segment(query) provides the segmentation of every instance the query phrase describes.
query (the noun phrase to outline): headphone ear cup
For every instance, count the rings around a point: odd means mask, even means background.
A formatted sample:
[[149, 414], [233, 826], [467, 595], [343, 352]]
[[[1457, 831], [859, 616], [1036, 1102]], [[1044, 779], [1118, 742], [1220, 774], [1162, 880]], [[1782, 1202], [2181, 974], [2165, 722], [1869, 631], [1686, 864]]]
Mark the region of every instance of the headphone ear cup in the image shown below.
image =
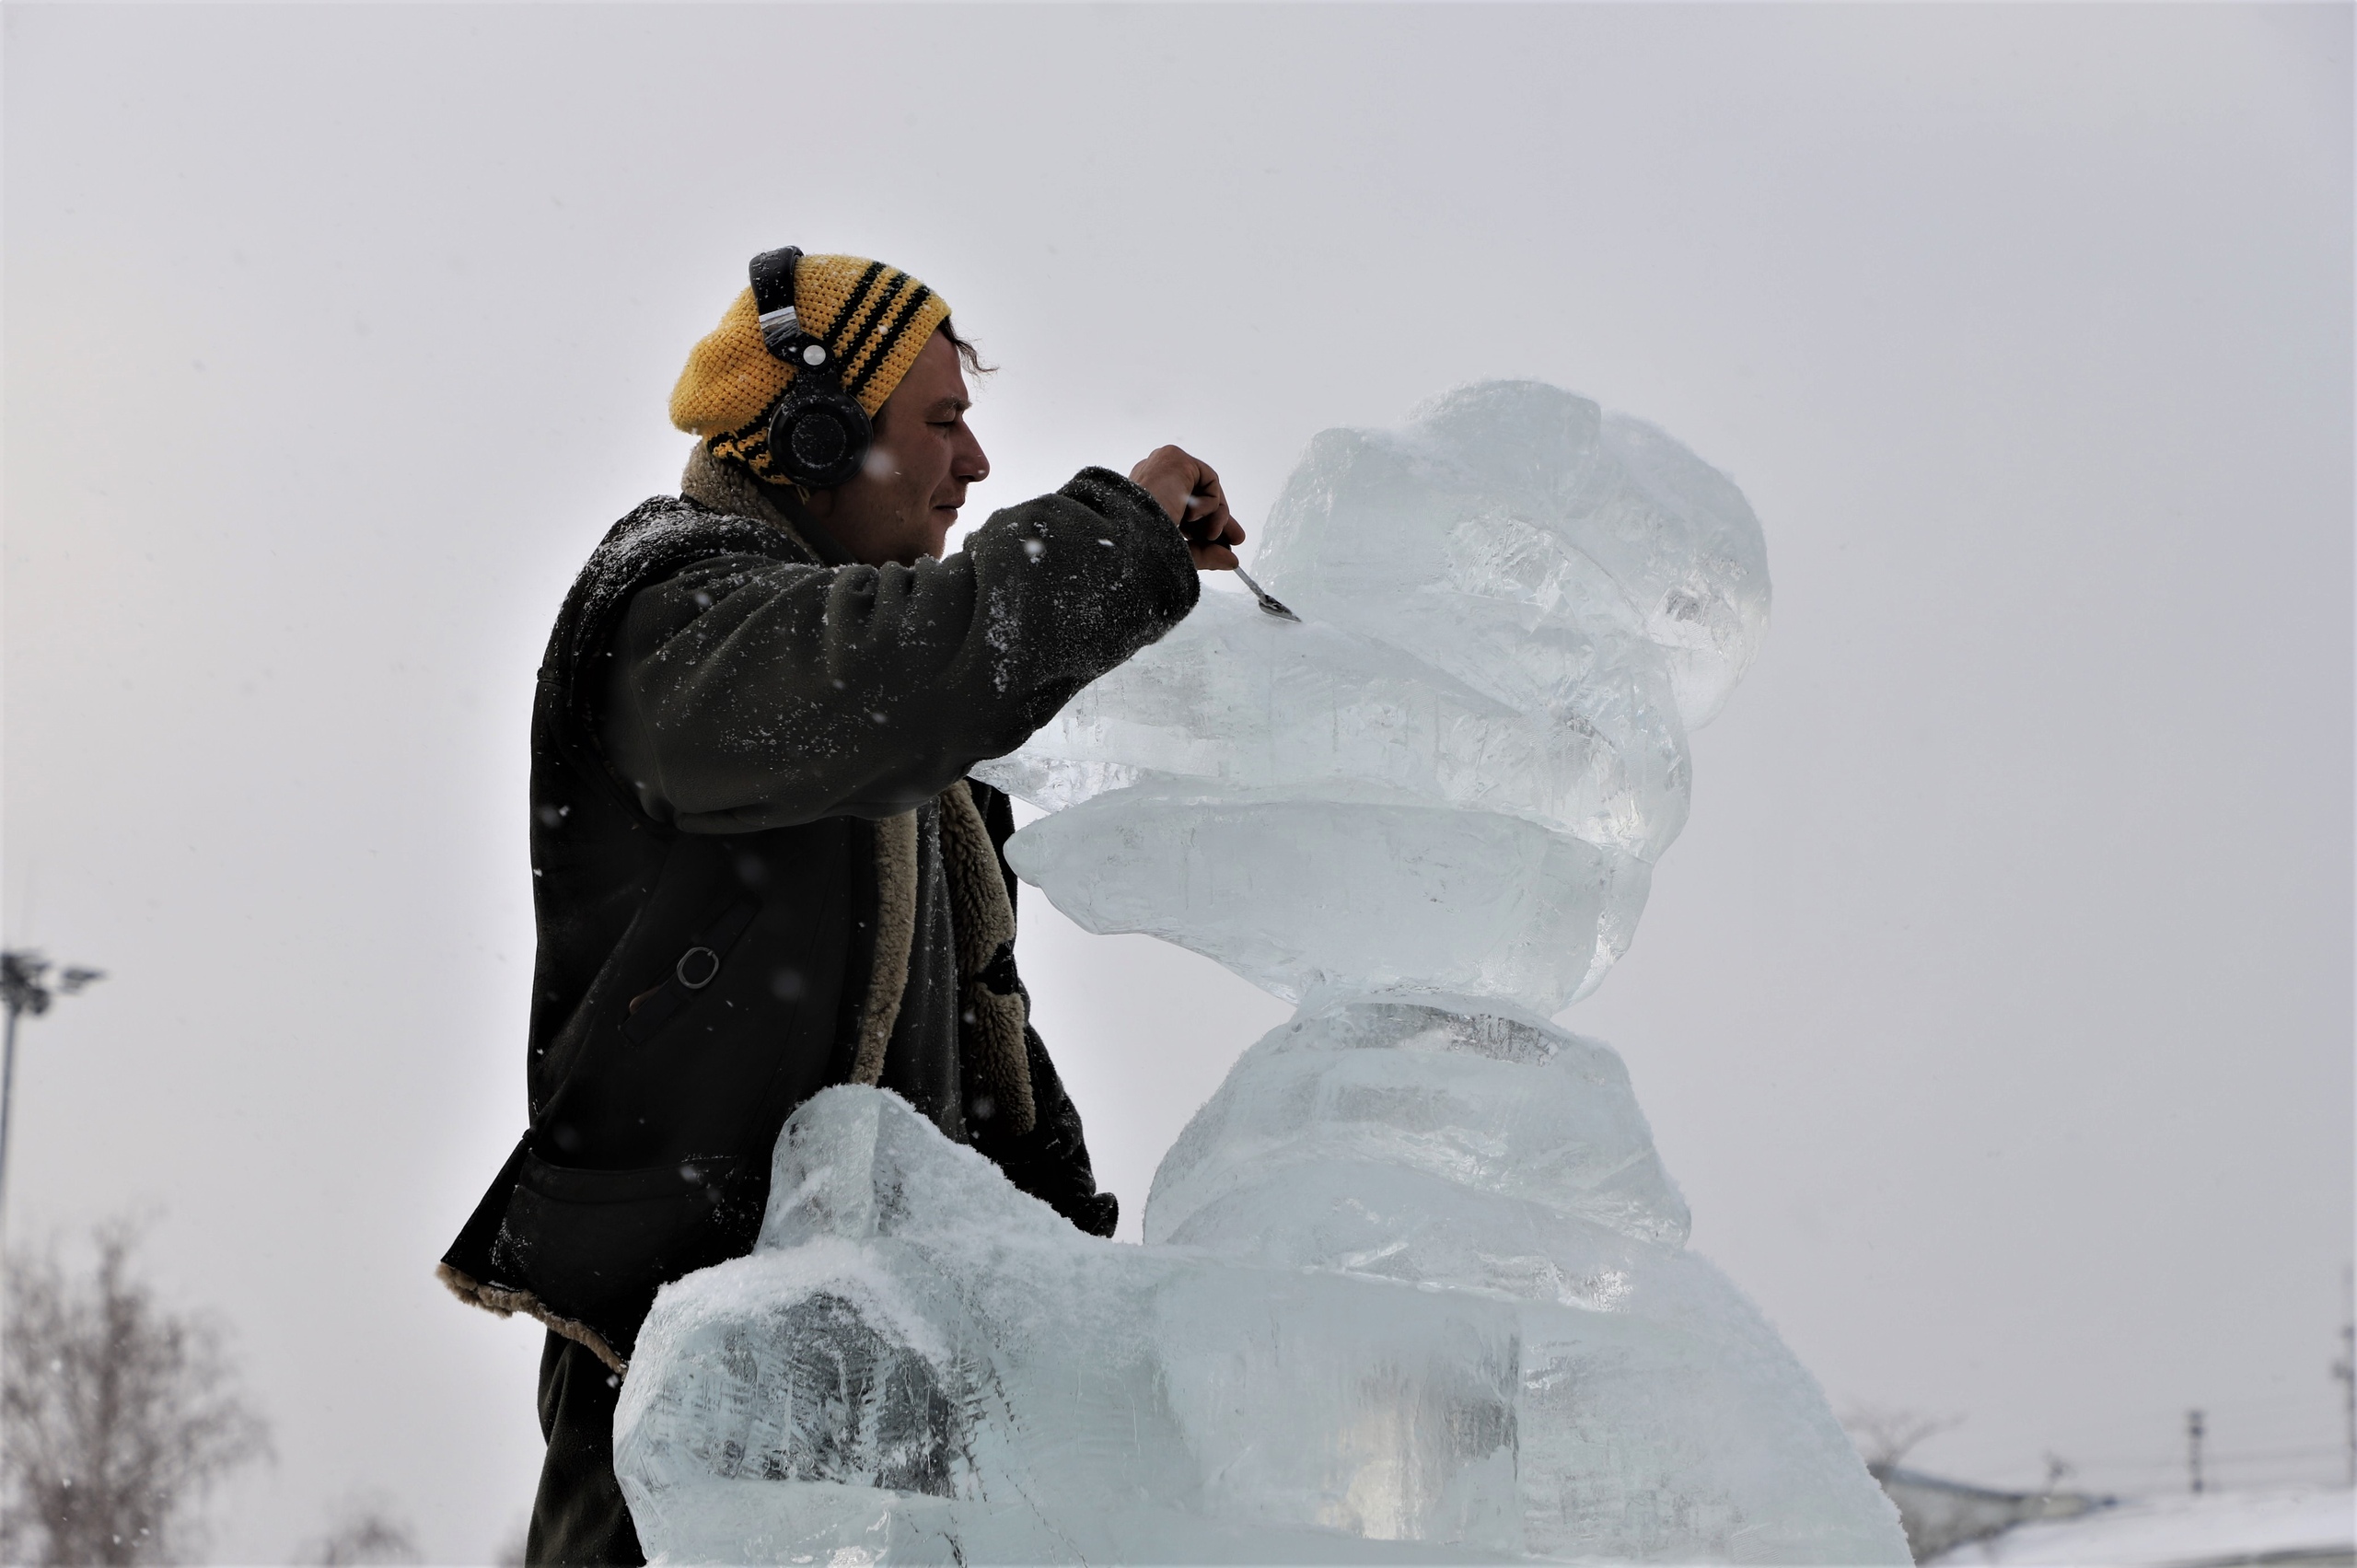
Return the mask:
[[872, 442], [872, 424], [863, 407], [834, 386], [792, 387], [772, 417], [768, 441], [772, 470], [811, 488], [833, 488], [855, 475]]

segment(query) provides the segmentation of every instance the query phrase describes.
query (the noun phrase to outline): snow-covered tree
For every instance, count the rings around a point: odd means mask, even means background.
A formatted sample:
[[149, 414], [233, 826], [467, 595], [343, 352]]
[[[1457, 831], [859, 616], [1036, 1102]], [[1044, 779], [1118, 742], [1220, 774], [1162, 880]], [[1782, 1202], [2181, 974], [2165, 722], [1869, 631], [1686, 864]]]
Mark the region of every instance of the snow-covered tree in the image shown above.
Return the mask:
[[245, 1404], [215, 1324], [167, 1307], [132, 1269], [134, 1232], [119, 1222], [97, 1229], [95, 1266], [86, 1274], [68, 1272], [52, 1252], [6, 1264], [5, 1344], [0, 1350], [0, 1556], [12, 1564], [129, 1564], [192, 1561], [197, 1549], [197, 1506], [207, 1490], [230, 1470], [270, 1451], [265, 1423]]

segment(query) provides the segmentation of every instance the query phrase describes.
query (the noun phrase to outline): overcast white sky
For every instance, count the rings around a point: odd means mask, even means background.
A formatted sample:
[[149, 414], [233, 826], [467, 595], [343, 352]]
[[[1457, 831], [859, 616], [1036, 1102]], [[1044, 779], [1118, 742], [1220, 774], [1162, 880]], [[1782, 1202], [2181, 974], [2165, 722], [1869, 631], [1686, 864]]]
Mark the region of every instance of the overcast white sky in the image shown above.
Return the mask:
[[[2033, 1482], [2051, 1450], [2117, 1489], [2174, 1482], [2184, 1409], [2200, 1404], [2229, 1481], [2337, 1474], [2336, 1336], [2351, 1241], [2351, 12], [2346, 7], [99, 8], [5, 8], [6, 937], [111, 973], [26, 1032], [7, 1201], [13, 1242], [144, 1208], [157, 1278], [229, 1320], [282, 1457], [227, 1500], [220, 1556], [280, 1562], [355, 1490], [385, 1493], [441, 1560], [480, 1560], [523, 1520], [536, 1471], [535, 1330], [457, 1307], [429, 1270], [520, 1128], [528, 921], [524, 780], [531, 672], [565, 583], [611, 520], [675, 480], [686, 444], [663, 420], [678, 365], [770, 245], [882, 255], [926, 278], [1004, 368], [974, 416], [997, 466], [978, 511], [1177, 439], [1221, 467], [1248, 526], [1316, 429], [1388, 422], [1453, 381], [1535, 374], [1659, 423], [1740, 481], [1766, 526], [1777, 604], [1763, 657], [1695, 751], [1695, 807], [1628, 959], [1566, 1022], [1620, 1047], [1709, 1254], [1757, 1299], [1833, 1396], [1965, 1417], [1916, 1457], [1969, 1480]], [[1076, 932], [1031, 895], [1021, 949], [1042, 1023], [1131, 1219], [1176, 1129], [1283, 1006], [1187, 953]]]

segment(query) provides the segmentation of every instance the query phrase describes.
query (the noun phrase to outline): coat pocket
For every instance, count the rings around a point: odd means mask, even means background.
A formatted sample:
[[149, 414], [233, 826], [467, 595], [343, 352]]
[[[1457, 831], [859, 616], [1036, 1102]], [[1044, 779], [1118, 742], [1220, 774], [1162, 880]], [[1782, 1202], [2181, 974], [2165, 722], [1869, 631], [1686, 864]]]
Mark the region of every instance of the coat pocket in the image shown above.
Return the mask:
[[744, 1191], [744, 1160], [731, 1156], [690, 1159], [636, 1169], [609, 1170], [554, 1166], [526, 1151], [518, 1162], [506, 1209], [492, 1250], [497, 1276], [527, 1286], [552, 1310], [598, 1330], [624, 1355], [660, 1284], [746, 1251], [760, 1221], [759, 1197]]

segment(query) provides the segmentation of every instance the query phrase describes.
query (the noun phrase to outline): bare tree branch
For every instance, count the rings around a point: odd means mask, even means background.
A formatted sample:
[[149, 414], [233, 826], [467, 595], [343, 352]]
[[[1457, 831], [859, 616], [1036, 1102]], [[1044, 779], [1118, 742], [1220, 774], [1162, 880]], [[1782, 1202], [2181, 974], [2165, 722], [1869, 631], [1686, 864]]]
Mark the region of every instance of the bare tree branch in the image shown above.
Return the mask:
[[52, 1250], [37, 1259], [11, 1258], [6, 1268], [6, 1332], [0, 1354], [0, 1553], [10, 1562], [50, 1564], [134, 1564], [190, 1560], [198, 1546], [196, 1508], [208, 1490], [230, 1470], [270, 1452], [266, 1425], [243, 1401], [217, 1326], [205, 1318], [168, 1309], [130, 1267], [136, 1234], [119, 1221], [95, 1231], [96, 1266], [87, 1275], [69, 1275]]
[[1933, 1435], [1962, 1425], [1963, 1416], [1933, 1416], [1915, 1410], [1859, 1403], [1849, 1406], [1841, 1422], [1870, 1467], [1878, 1469], [1900, 1466], [1908, 1453]]

